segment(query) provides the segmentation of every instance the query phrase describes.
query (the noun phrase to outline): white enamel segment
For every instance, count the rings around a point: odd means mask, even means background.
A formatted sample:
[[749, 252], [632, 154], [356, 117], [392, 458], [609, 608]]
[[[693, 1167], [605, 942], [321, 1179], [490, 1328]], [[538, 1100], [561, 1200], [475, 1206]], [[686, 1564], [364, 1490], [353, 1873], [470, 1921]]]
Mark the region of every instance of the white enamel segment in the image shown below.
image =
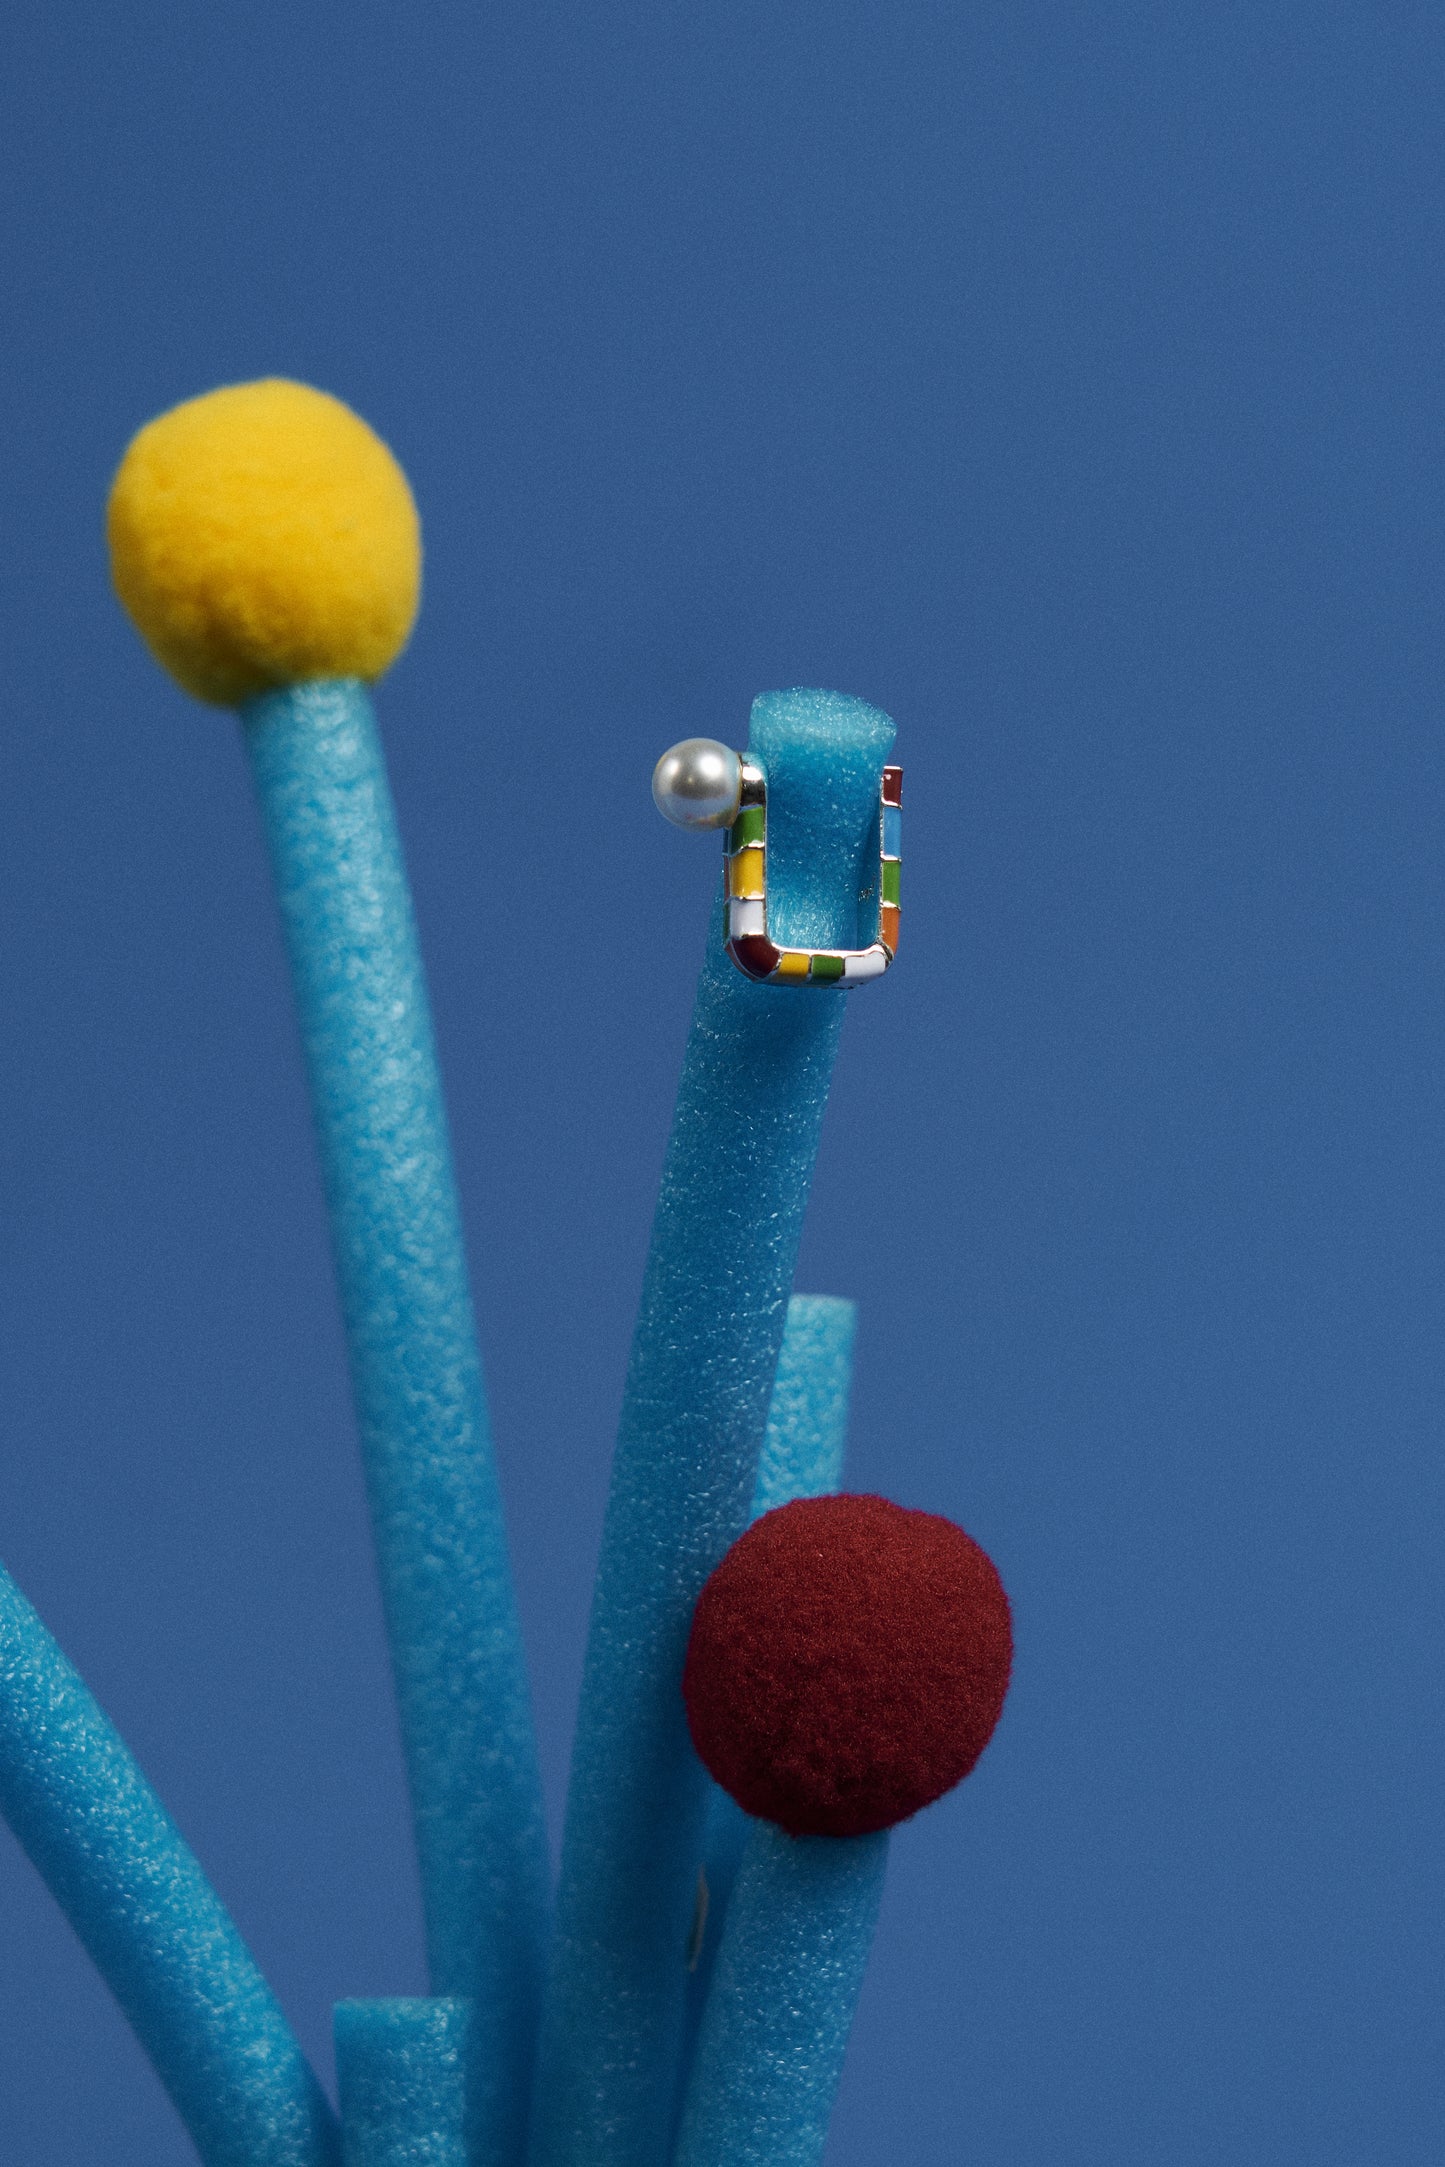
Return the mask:
[[767, 931], [766, 914], [766, 903], [762, 898], [752, 899], [734, 898], [729, 905], [729, 936], [734, 939], [752, 935], [766, 937]]
[[845, 955], [843, 981], [845, 985], [864, 983], [881, 977], [889, 966], [890, 958], [887, 949], [880, 944], [875, 944], [867, 949]]

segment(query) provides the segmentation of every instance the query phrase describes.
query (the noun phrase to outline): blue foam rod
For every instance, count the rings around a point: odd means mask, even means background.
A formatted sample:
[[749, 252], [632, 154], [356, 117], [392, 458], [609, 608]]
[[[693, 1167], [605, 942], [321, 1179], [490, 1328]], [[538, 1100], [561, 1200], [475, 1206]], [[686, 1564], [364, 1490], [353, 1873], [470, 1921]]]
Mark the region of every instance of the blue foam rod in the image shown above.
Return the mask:
[[[688, 1740], [679, 1684], [692, 1610], [703, 1580], [747, 1522], [817, 1144], [847, 996], [829, 988], [764, 986], [747, 981], [724, 954], [721, 901], [715, 908], [664, 1169], [625, 1392], [595, 1594], [574, 1751], [551, 1972], [534, 2100], [532, 2167], [660, 2167], [670, 2139], [687, 1985], [686, 1955], [707, 1801], [706, 1779]], [[890, 719], [861, 701], [823, 691], [766, 694], [753, 708], [750, 752], [768, 774], [770, 921], [783, 941], [822, 948], [856, 941], [860, 877], [876, 820], [881, 771], [894, 735]]]
[[[840, 1488], [844, 1461], [857, 1305], [839, 1297], [794, 1295], [790, 1301], [749, 1518], [755, 1519], [792, 1499], [834, 1493]], [[689, 2037], [696, 2033], [731, 1889], [754, 1821], [717, 1784], [709, 1784], [704, 1866], [706, 1906], [696, 1938], [696, 1962], [689, 1988]]]
[[335, 2046], [342, 2121], [344, 2167], [472, 2167], [488, 2167], [484, 2149], [469, 2150], [467, 2106], [468, 2043], [475, 2005], [467, 1998], [396, 1998], [341, 2001], [334, 2010]]
[[23, 1595], [0, 1568], [0, 1809], [71, 1924], [140, 2039], [207, 2167], [337, 2167], [341, 2152], [336, 2121], [267, 1983], [203, 1872], [117, 1733]]
[[[842, 1483], [857, 1305], [839, 1297], [794, 1295], [790, 1302], [751, 1507], [750, 1520], [795, 1498], [834, 1494]], [[709, 1783], [702, 1873], [689, 1957], [690, 1970], [682, 2067], [690, 2066], [731, 1893], [754, 1822], [719, 1785]]]
[[853, 1301], [834, 1296], [794, 1295], [790, 1299], [749, 1515], [750, 1521], [793, 1499], [833, 1494], [840, 1488], [845, 1452], [857, 1310]]
[[488, 2159], [501, 2167], [520, 2152], [544, 1945], [547, 1865], [536, 1751], [428, 1004], [391, 799], [368, 696], [358, 683], [310, 683], [259, 698], [243, 711], [243, 723], [289, 952], [327, 1200], [418, 1842], [431, 1984], [436, 1995], [471, 1995], [477, 2004], [473, 2085]]
[[683, 2111], [674, 2167], [816, 2167], [822, 2155], [849, 2032], [876, 1924], [887, 1860], [888, 1833], [849, 1838], [791, 1837], [767, 1822], [755, 1822], [734, 1889]]

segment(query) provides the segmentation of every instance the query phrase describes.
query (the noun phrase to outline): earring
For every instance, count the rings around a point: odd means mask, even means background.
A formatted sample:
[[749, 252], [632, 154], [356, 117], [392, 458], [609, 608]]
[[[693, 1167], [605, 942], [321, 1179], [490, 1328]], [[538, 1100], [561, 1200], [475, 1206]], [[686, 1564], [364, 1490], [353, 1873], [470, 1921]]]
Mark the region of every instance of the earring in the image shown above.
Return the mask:
[[[894, 959], [898, 948], [901, 857], [901, 766], [883, 768], [878, 813], [879, 854], [877, 934], [870, 944], [858, 948], [814, 950], [780, 948], [769, 934], [767, 899], [767, 787], [764, 772], [718, 741], [698, 738], [683, 741], [661, 756], [653, 775], [653, 798], [666, 819], [684, 828], [726, 828], [727, 952], [738, 969], [755, 982], [848, 988], [881, 977]], [[866, 901], [873, 891], [864, 889], [859, 901]]]

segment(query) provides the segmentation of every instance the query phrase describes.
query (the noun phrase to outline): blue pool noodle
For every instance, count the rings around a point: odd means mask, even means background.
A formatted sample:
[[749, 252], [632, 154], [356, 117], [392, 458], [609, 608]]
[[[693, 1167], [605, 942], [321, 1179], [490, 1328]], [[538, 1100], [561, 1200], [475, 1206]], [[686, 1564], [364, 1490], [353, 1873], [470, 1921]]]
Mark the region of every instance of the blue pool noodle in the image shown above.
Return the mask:
[[881, 1899], [889, 1843], [888, 1832], [850, 1838], [791, 1837], [769, 1823], [756, 1821], [735, 1883], [686, 2097], [673, 2167], [818, 2167]]
[[841, 1483], [845, 1450], [857, 1310], [855, 1302], [835, 1296], [795, 1295], [790, 1298], [749, 1514], [750, 1521], [793, 1499], [836, 1493]]
[[[842, 1483], [857, 1305], [837, 1296], [794, 1295], [790, 1301], [749, 1517], [751, 1521], [794, 1499], [835, 1493]], [[732, 1889], [754, 1822], [719, 1785], [709, 1783], [699, 1918], [695, 1921], [682, 2066], [685, 2073], [692, 2056]]]
[[344, 2150], [344, 2167], [490, 2167], [486, 2151], [472, 2148], [467, 2111], [467, 2075], [474, 2004], [467, 1998], [398, 1998], [340, 2001], [334, 2010], [334, 2031]]
[[[823, 1112], [848, 995], [827, 988], [754, 985], [725, 956], [721, 901], [714, 911], [654, 1223], [616, 1448], [574, 1748], [553, 1955], [534, 2099], [531, 2167], [660, 2167], [669, 2143], [684, 2022], [687, 1945], [704, 1830], [707, 1783], [687, 1736], [679, 1682], [692, 1610], [703, 1580], [747, 1521]], [[770, 904], [774, 933], [797, 945], [837, 946], [856, 942], [859, 892], [875, 859], [881, 770], [894, 736], [891, 720], [862, 701], [818, 690], [767, 694], [753, 706], [750, 752], [768, 774]]]
[[291, 965], [327, 1200], [416, 1829], [432, 1991], [476, 2000], [473, 2073], [478, 2123], [497, 2167], [520, 2153], [544, 1947], [547, 1863], [535, 1744], [426, 991], [385, 767], [366, 691], [356, 682], [309, 683], [255, 699], [242, 717]]
[[188, 2130], [205, 2167], [338, 2167], [341, 2146], [335, 2119], [267, 1983], [203, 1872], [112, 1725], [13, 1581], [0, 1568], [0, 1810], [72, 1925], [140, 2040]]
[[[749, 1516], [751, 1521], [793, 1499], [835, 1493], [840, 1487], [844, 1462], [857, 1305], [839, 1297], [795, 1295], [791, 1297]], [[730, 1892], [753, 1821], [719, 1786], [710, 1783], [704, 1860], [708, 1911], [689, 1994], [689, 2016], [700, 2016]]]

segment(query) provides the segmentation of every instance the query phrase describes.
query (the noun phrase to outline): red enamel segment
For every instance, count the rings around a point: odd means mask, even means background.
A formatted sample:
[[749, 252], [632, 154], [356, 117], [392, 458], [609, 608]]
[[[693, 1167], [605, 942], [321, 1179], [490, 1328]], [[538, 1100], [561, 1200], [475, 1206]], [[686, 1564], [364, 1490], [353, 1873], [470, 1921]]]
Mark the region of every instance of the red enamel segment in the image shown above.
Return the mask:
[[758, 935], [742, 935], [729, 941], [729, 950], [734, 960], [747, 976], [756, 980], [768, 979], [780, 961], [780, 951], [765, 937]]
[[881, 795], [882, 802], [886, 805], [901, 807], [902, 770], [901, 766], [885, 766], [882, 772]]

